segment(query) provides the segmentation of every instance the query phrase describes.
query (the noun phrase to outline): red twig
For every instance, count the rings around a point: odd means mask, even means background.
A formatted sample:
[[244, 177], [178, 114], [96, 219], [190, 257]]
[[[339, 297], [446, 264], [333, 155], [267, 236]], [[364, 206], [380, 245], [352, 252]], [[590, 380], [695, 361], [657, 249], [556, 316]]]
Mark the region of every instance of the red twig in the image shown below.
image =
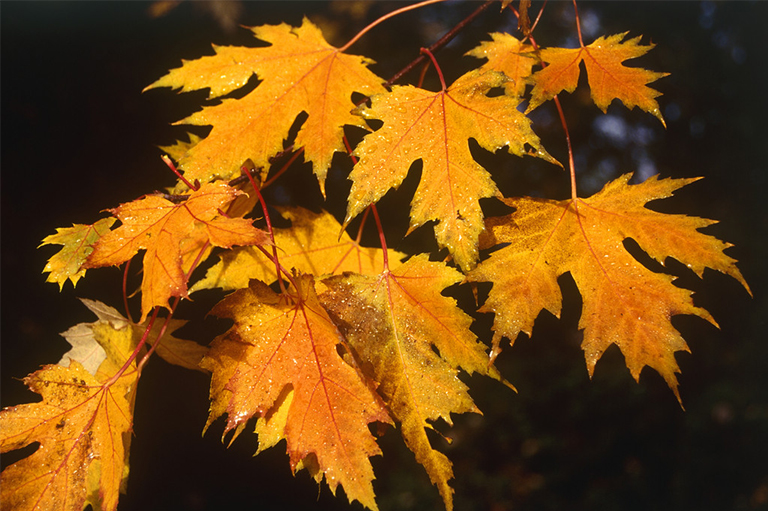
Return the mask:
[[[427, 48], [433, 53], [444, 46], [449, 42], [462, 30], [478, 16], [493, 4], [496, 0], [488, 0], [474, 11], [437, 41]], [[407, 65], [402, 70], [397, 73], [383, 85], [390, 86], [404, 75], [426, 60], [426, 56], [422, 54]]]
[[408, 11], [420, 8], [432, 4], [441, 2], [446, 0], [426, 0], [421, 2], [398, 9], [387, 14], [379, 18], [364, 28], [347, 43], [339, 49], [340, 52], [344, 52], [367, 32], [379, 24], [393, 17]]
[[131, 258], [126, 263], [123, 275], [122, 290], [124, 305], [126, 316], [129, 322], [133, 324], [133, 321], [129, 307], [128, 301], [127, 288], [127, 279], [130, 266]]
[[281, 275], [279, 261], [277, 253], [277, 247], [275, 243], [274, 233], [266, 203], [259, 189], [247, 167], [243, 166], [241, 170], [247, 176], [251, 183], [258, 198], [263, 211], [269, 235], [272, 242], [272, 246], [273, 260], [275, 264], [276, 274], [277, 279], [282, 293], [285, 294], [286, 290]]
[[434, 56], [430, 50], [426, 48], [421, 48], [420, 52], [427, 55], [431, 60], [438, 74], [442, 87], [442, 91], [445, 91], [447, 88], [443, 73]]
[[191, 189], [195, 191], [199, 189], [199, 186], [196, 186], [188, 181], [177, 169], [171, 160], [167, 155], [162, 155], [161, 157], [163, 161], [174, 173], [175, 175]]

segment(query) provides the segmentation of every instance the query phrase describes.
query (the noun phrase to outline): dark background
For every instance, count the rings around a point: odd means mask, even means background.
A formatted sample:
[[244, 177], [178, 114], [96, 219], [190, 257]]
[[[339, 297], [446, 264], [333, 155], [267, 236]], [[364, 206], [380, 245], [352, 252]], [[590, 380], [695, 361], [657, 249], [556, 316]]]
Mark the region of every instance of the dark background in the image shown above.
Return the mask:
[[[516, 509], [727, 510], [768, 508], [768, 373], [766, 274], [765, 160], [768, 2], [580, 2], [586, 43], [600, 35], [627, 31], [659, 46], [637, 64], [673, 74], [656, 83], [668, 130], [649, 114], [613, 105], [605, 117], [589, 102], [585, 86], [562, 98], [573, 136], [581, 194], [589, 195], [623, 172], [707, 178], [679, 192], [667, 209], [721, 220], [707, 232], [736, 245], [729, 250], [753, 289], [752, 299], [731, 279], [708, 270], [702, 282], [679, 265], [672, 267], [721, 326], [720, 331], [696, 317], [674, 319], [693, 351], [678, 354], [684, 412], [657, 373], [644, 371], [638, 385], [632, 380], [617, 349], [609, 349], [588, 381], [577, 329], [580, 301], [571, 280], [563, 278], [566, 302], [561, 321], [545, 314], [538, 319], [532, 340], [520, 339], [498, 359], [501, 372], [520, 389], [517, 395], [487, 379], [469, 378], [472, 395], [485, 415], [456, 417], [454, 429], [440, 428], [455, 439], [450, 447], [434, 438], [455, 464], [456, 510]], [[140, 91], [184, 59], [210, 54], [210, 44], [253, 44], [247, 30], [227, 30], [203, 2], [184, 2], [161, 18], [150, 17], [148, 2], [13, 2], [0, 2], [2, 119], [2, 406], [35, 400], [19, 380], [45, 363], [55, 363], [68, 346], [58, 333], [92, 317], [75, 297], [93, 297], [121, 309], [119, 269], [92, 270], [74, 291], [68, 283], [61, 294], [40, 272], [56, 247], [37, 248], [42, 238], [71, 223], [93, 223], [101, 211], [174, 182], [154, 146], [169, 144], [185, 130], [168, 125], [198, 109], [205, 93], [178, 95], [167, 90]], [[302, 472], [292, 479], [282, 445], [255, 458], [253, 436], [245, 433], [227, 451], [219, 441], [221, 421], [201, 439], [207, 412], [207, 378], [154, 360], [143, 374], [138, 393], [128, 494], [121, 499], [120, 510], [297, 509], [360, 509], [318, 487]], [[378, 61], [373, 70], [386, 79], [480, 4], [453, 2], [404, 15], [378, 27], [350, 49]], [[332, 44], [341, 45], [370, 21], [403, 4], [379, 3], [357, 12], [350, 3], [244, 2], [234, 24], [299, 23], [304, 14], [323, 26]], [[378, 479], [374, 484], [381, 509], [441, 509], [440, 497], [392, 429], [380, 440], [386, 456], [372, 459]], [[562, 199], [568, 196], [567, 175], [540, 163], [478, 151], [507, 195], [533, 194]], [[491, 31], [509, 29], [511, 16], [492, 8], [437, 57], [450, 82], [479, 61], [459, 57]], [[547, 47], [574, 43], [571, 3], [551, 2], [535, 37]], [[317, 188], [306, 166], [288, 173], [272, 200], [302, 197], [318, 208]], [[404, 232], [405, 207], [417, 182], [413, 177], [381, 204], [393, 241]], [[535, 129], [551, 153], [565, 162], [564, 143], [550, 104], [534, 112]], [[329, 175], [329, 209], [340, 215], [349, 165], [340, 157]], [[422, 229], [399, 246], [405, 251], [430, 246], [430, 229]], [[487, 340], [488, 316], [475, 326]], [[435, 88], [434, 73], [428, 73], [426, 88]], [[17, 453], [3, 456], [4, 465], [18, 458]], [[194, 318], [192, 310], [181, 309], [180, 317]]]

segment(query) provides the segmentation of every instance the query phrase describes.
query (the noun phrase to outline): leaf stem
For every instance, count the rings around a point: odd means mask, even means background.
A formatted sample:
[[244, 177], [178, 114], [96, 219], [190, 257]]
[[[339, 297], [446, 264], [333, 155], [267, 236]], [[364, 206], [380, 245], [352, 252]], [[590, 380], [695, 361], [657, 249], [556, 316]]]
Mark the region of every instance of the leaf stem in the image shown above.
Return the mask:
[[374, 217], [377, 227], [378, 231], [383, 254], [383, 261], [384, 271], [389, 271], [388, 256], [388, 251], [385, 237], [379, 215], [375, 204], [371, 204], [369, 207], [373, 213]]
[[[365, 222], [369, 210], [373, 212], [378, 232], [383, 253], [383, 258], [384, 272], [389, 270], [387, 246], [383, 229], [375, 204], [371, 204], [365, 211], [357, 237], [358, 243], [362, 233], [362, 228]], [[356, 156], [352, 152], [351, 146], [345, 134], [343, 138], [347, 150], [353, 164], [357, 164], [358, 160]]]
[[241, 171], [247, 176], [251, 183], [258, 198], [263, 211], [268, 231], [272, 245], [273, 260], [275, 264], [276, 274], [277, 279], [282, 293], [285, 294], [286, 290], [281, 275], [279, 261], [277, 253], [277, 247], [275, 243], [274, 233], [270, 218], [265, 201], [253, 177], [246, 166], [242, 166]]
[[576, 0], [572, 0], [573, 5], [574, 9], [576, 25], [579, 41], [580, 47], [584, 48], [584, 45], [580, 23], [580, 18], [577, 5]]
[[429, 5], [445, 1], [446, 0], [426, 0], [419, 3], [400, 8], [385, 15], [379, 18], [364, 28], [347, 43], [338, 50], [340, 52], [344, 52], [353, 44], [358, 40], [366, 33], [379, 24], [393, 17], [403, 13]]
[[426, 54], [431, 60], [438, 74], [441, 84], [443, 93], [447, 88], [447, 86], [442, 71], [435, 58], [433, 54], [429, 49], [425, 48], [421, 48], [420, 51], [422, 54]]
[[358, 245], [360, 243], [362, 236], [363, 228], [364, 226], [370, 211], [370, 209], [366, 208], [363, 214], [361, 221], [355, 241]]
[[[575, 172], [575, 166], [571, 141], [567, 123], [565, 117], [558, 95], [553, 96], [553, 97], [565, 135], [567, 146], [569, 162], [569, 168], [571, 191], [571, 196], [573, 200], [578, 199]], [[539, 48], [533, 36], [531, 34], [530, 39], [531, 43], [537, 53]], [[542, 62], [542, 68], [546, 67], [546, 63]]]
[[108, 381], [104, 383], [103, 387], [108, 387], [115, 383], [125, 372], [133, 361], [136, 359], [139, 353], [146, 343], [150, 332], [159, 312], [160, 307], [155, 307], [151, 317], [137, 346], [135, 347], [133, 352], [118, 371]]
[[131, 260], [130, 258], [126, 263], [125, 268], [123, 273], [122, 290], [125, 311], [127, 319], [130, 323], [134, 323], [129, 307], [128, 301], [127, 288], [127, 281]]
[[179, 179], [187, 185], [191, 189], [197, 191], [200, 186], [196, 186], [188, 181], [177, 169], [171, 160], [167, 155], [162, 155], [161, 158], [166, 165], [174, 172]]
[[262, 188], [265, 188], [269, 186], [283, 174], [304, 151], [304, 147], [300, 147], [291, 157], [280, 170], [276, 173], [263, 184]]
[[561, 104], [557, 95], [553, 97], [560, 118], [562, 127], [563, 127], [567, 145], [569, 162], [569, 168], [571, 187], [571, 195], [573, 200], [577, 200], [577, 193], [575, 173], [575, 167], [572, 146], [567, 124]]

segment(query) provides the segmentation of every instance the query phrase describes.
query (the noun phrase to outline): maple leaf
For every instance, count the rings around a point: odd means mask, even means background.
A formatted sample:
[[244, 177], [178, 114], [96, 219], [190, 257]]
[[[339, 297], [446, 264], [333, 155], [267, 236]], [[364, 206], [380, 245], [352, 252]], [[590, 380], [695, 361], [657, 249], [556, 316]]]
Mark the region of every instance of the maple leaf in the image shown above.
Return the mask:
[[455, 300], [441, 294], [442, 290], [463, 280], [463, 274], [441, 263], [430, 262], [425, 254], [412, 258], [395, 270], [371, 276], [348, 273], [323, 280], [329, 291], [321, 296], [321, 301], [336, 321], [364, 367], [372, 365], [371, 378], [380, 384], [377, 390], [383, 397], [394, 418], [401, 424], [403, 438], [440, 492], [448, 510], [452, 509], [452, 489], [447, 482], [453, 477], [452, 465], [446, 456], [431, 447], [425, 428], [431, 428], [430, 422], [441, 418], [452, 425], [451, 413], [479, 412], [467, 392], [467, 387], [457, 376], [459, 366], [470, 373], [477, 372], [501, 379], [496, 369], [490, 366], [486, 348], [469, 329], [472, 319], [457, 307]]
[[18, 511], [46, 509], [68, 511], [81, 511], [88, 503], [95, 509], [115, 511], [119, 493], [124, 490], [128, 474], [128, 459], [133, 411], [133, 398], [138, 374], [134, 362], [120, 377], [115, 378], [136, 344], [131, 327], [116, 328], [105, 322], [92, 327], [96, 339], [107, 355], [95, 376], [74, 359], [67, 367], [48, 365], [23, 379], [29, 388], [42, 396], [42, 402], [9, 407], [0, 412], [0, 451], [4, 452], [19, 449], [36, 441], [41, 445], [32, 455], [6, 468], [0, 476], [0, 508]]
[[539, 54], [542, 61], [549, 64], [530, 78], [534, 86], [526, 114], [564, 90], [570, 93], [574, 91], [577, 85], [580, 72], [579, 64], [583, 61], [586, 67], [592, 98], [596, 105], [605, 113], [613, 99], [620, 99], [629, 110], [636, 106], [658, 118], [666, 126], [655, 98], [662, 94], [645, 85], [670, 74], [650, 71], [640, 68], [629, 68], [621, 64], [626, 60], [639, 57], [652, 49], [655, 45], [642, 46], [638, 44], [641, 36], [622, 42], [628, 31], [620, 34], [599, 38], [590, 45], [576, 49], [554, 48], [542, 49]]
[[465, 54], [478, 58], [487, 58], [488, 62], [479, 68], [501, 72], [510, 79], [504, 85], [507, 94], [514, 96], [523, 96], [526, 86], [526, 79], [532, 74], [532, 68], [536, 61], [530, 54], [534, 49], [531, 45], [525, 44], [510, 34], [504, 33], [491, 33], [492, 41], [486, 41]]
[[376, 509], [372, 485], [373, 471], [368, 458], [381, 452], [367, 426], [374, 421], [389, 422], [388, 415], [356, 370], [344, 361], [336, 349], [343, 342], [340, 333], [316, 298], [312, 275], [301, 275], [294, 278], [298, 288], [293, 296], [278, 295], [260, 281], [253, 280], [249, 288], [236, 291], [228, 296], [212, 310], [215, 315], [232, 319], [236, 322], [228, 332], [215, 339], [202, 365], [212, 372], [211, 391], [212, 404], [208, 424], [226, 412], [228, 417], [225, 434], [235, 428], [238, 435], [253, 415], [272, 417], [286, 402], [286, 391], [293, 390], [283, 419], [268, 437], [270, 446], [284, 436], [293, 472], [305, 465], [318, 481], [324, 475], [333, 493], [340, 483], [351, 501], [357, 500], [370, 509]]
[[180, 161], [188, 151], [203, 139], [203, 138], [193, 133], [187, 133], [188, 141], [179, 140], [171, 146], [158, 146], [164, 153], [176, 162]]
[[381, 80], [366, 67], [371, 61], [363, 57], [345, 54], [325, 41], [319, 29], [306, 18], [298, 29], [285, 24], [251, 28], [256, 38], [271, 43], [271, 46], [254, 48], [214, 46], [216, 54], [184, 63], [148, 87], [172, 87], [187, 91], [210, 87], [210, 98], [218, 97], [242, 87], [254, 73], [262, 82], [242, 99], [225, 99], [219, 105], [207, 107], [179, 122], [185, 124], [214, 126], [209, 135], [189, 150], [179, 161], [187, 180], [206, 182], [215, 178], [228, 179], [239, 172], [243, 162], [250, 158], [258, 168], [268, 169], [270, 157], [283, 150], [283, 144], [297, 116], [304, 111], [309, 116], [297, 135], [294, 148], [303, 147], [306, 159], [311, 161], [322, 190], [331, 159], [336, 151], [344, 151], [342, 126], [351, 125], [367, 128], [364, 121], [350, 112], [355, 106], [350, 97], [355, 92], [367, 95], [385, 91]]
[[[293, 222], [290, 228], [274, 230], [275, 244], [278, 248], [278, 256], [282, 266], [317, 275], [338, 274], [349, 271], [365, 274], [378, 274], [383, 267], [383, 254], [382, 249], [363, 247], [349, 236], [332, 214], [327, 212], [315, 213], [300, 207], [277, 208], [281, 215]], [[227, 290], [246, 288], [251, 278], [268, 283], [276, 281], [275, 264], [259, 251], [249, 248], [231, 250], [221, 255], [221, 261], [208, 270], [205, 278], [191, 286], [190, 292], [217, 287]], [[403, 258], [404, 254], [388, 248], [388, 259], [393, 265]]]
[[46, 282], [57, 282], [61, 290], [68, 278], [75, 287], [79, 279], [85, 275], [86, 269], [83, 265], [87, 258], [93, 250], [93, 244], [110, 229], [115, 220], [114, 218], [104, 218], [91, 225], [75, 224], [69, 228], [58, 228], [56, 234], [50, 235], [43, 239], [40, 247], [49, 244], [57, 244], [65, 246], [60, 251], [49, 259], [43, 271], [51, 273], [47, 276]]
[[159, 196], [147, 196], [109, 211], [122, 221], [122, 225], [99, 239], [84, 266], [88, 268], [116, 265], [131, 259], [140, 249], [146, 249], [143, 261], [141, 323], [145, 320], [150, 310], [155, 306], [167, 307], [171, 296], [187, 296], [187, 278], [185, 274], [199, 251], [209, 243], [214, 246], [228, 248], [234, 245], [251, 245], [268, 243], [268, 234], [252, 226], [251, 221], [241, 218], [228, 218], [221, 215], [219, 210], [241, 193], [224, 183], [206, 184], [191, 194], [187, 200], [177, 205]]
[[674, 277], [648, 270], [624, 248], [623, 241], [631, 237], [650, 257], [663, 264], [668, 256], [685, 264], [701, 277], [705, 267], [712, 268], [735, 278], [749, 290], [733, 259], [722, 252], [731, 245], [697, 231], [716, 221], [682, 215], [662, 214], [643, 207], [648, 201], [669, 197], [676, 190], [697, 179], [659, 179], [655, 176], [638, 185], [627, 185], [631, 175], [627, 174], [608, 184], [599, 192], [588, 199], [558, 201], [532, 198], [507, 199], [504, 203], [517, 209], [512, 215], [487, 219], [489, 232], [482, 242], [484, 247], [507, 243], [467, 275], [469, 281], [493, 281], [493, 287], [481, 312], [495, 312], [493, 345], [497, 348], [502, 336], [513, 342], [520, 331], [530, 335], [535, 319], [543, 308], [559, 317], [562, 299], [556, 278], [569, 271], [582, 295], [583, 309], [579, 325], [584, 331], [583, 348], [590, 377], [597, 361], [612, 343], [621, 349], [632, 376], [638, 381], [642, 367], [649, 366], [659, 372], [680, 401], [675, 373], [680, 372], [673, 352], [690, 350], [670, 321], [671, 316], [681, 314], [697, 315], [716, 325], [708, 311], [694, 305], [689, 291], [673, 285]]
[[483, 215], [478, 200], [499, 193], [489, 173], [472, 159], [467, 138], [474, 138], [481, 147], [493, 152], [507, 145], [509, 152], [521, 156], [526, 153], [525, 143], [533, 147], [533, 154], [554, 162], [542, 147], [530, 127], [530, 120], [516, 109], [520, 99], [507, 96], [487, 97], [489, 89], [503, 85], [507, 80], [503, 74], [491, 71], [483, 73], [476, 70], [463, 75], [446, 90], [436, 93], [410, 86], [393, 87], [392, 93], [373, 96], [371, 108], [362, 110], [363, 117], [384, 121], [383, 128], [366, 136], [353, 153], [360, 158], [349, 177], [353, 182], [349, 196], [346, 223], [377, 201], [391, 188], [397, 188], [405, 178], [412, 163], [419, 159], [423, 162], [422, 176], [411, 205], [411, 230], [433, 219], [440, 221], [434, 228], [438, 243], [449, 250], [461, 268], [470, 270], [477, 258], [477, 239], [483, 228]]

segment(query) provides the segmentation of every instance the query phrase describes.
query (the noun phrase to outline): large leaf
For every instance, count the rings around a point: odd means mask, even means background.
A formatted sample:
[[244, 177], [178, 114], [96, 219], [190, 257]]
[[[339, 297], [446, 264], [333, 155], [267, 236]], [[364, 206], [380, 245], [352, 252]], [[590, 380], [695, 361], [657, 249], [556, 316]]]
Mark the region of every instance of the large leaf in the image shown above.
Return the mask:
[[551, 160], [530, 127], [530, 120], [516, 109], [520, 99], [504, 95], [495, 97], [486, 96], [489, 90], [504, 84], [507, 80], [501, 73], [472, 71], [462, 76], [446, 90], [435, 93], [411, 86], [394, 87], [391, 93], [373, 96], [371, 109], [361, 110], [366, 118], [383, 120], [384, 126], [377, 131], [367, 135], [354, 151], [360, 159], [349, 176], [353, 183], [349, 197], [347, 221], [351, 220], [371, 204], [377, 202], [389, 189], [399, 187], [413, 162], [421, 158], [423, 165], [421, 179], [411, 205], [411, 230], [431, 220], [436, 220], [435, 233], [438, 243], [449, 250], [459, 266], [466, 270], [474, 266], [477, 256], [477, 239], [483, 228], [483, 214], [479, 204], [479, 199], [497, 194], [497, 188], [489, 173], [474, 160], [470, 152], [468, 138], [474, 138], [485, 150], [494, 151], [508, 145], [509, 152], [523, 156], [526, 143], [533, 148], [533, 154]]
[[40, 446], [32, 455], [6, 468], [0, 477], [0, 508], [14, 511], [41, 510], [82, 511], [87, 504], [105, 511], [115, 511], [119, 493], [124, 488], [128, 473], [128, 458], [133, 410], [133, 398], [137, 376], [135, 362], [117, 379], [118, 371], [128, 359], [137, 342], [132, 329], [127, 325], [117, 329], [104, 320], [91, 326], [95, 339], [105, 351], [106, 357], [94, 375], [75, 360], [71, 360], [68, 367], [48, 365], [24, 379], [31, 390], [43, 396], [41, 402], [10, 407], [0, 412], [0, 450], [5, 453], [39, 441]]
[[307, 467], [316, 479], [325, 478], [333, 493], [340, 483], [351, 501], [357, 500], [370, 509], [376, 509], [372, 484], [374, 477], [369, 457], [381, 452], [367, 425], [375, 421], [389, 422], [388, 415], [358, 372], [344, 361], [337, 350], [343, 339], [317, 299], [311, 275], [294, 277], [299, 287], [292, 296], [278, 295], [261, 282], [254, 280], [248, 289], [236, 290], [213, 309], [215, 315], [232, 319], [236, 322], [229, 331], [215, 340], [203, 365], [212, 372], [210, 424], [217, 416], [228, 414], [225, 432], [235, 429], [238, 434], [252, 416], [266, 417], [275, 425], [263, 439], [270, 446], [285, 437], [292, 470]]
[[468, 394], [466, 385], [457, 378], [458, 368], [499, 378], [499, 374], [491, 365], [485, 347], [469, 329], [472, 319], [459, 308], [454, 299], [441, 295], [444, 289], [463, 280], [463, 275], [443, 263], [431, 262], [423, 255], [412, 258], [397, 269], [370, 276], [349, 273], [323, 280], [329, 291], [321, 296], [322, 302], [336, 320], [364, 367], [372, 367], [371, 378], [379, 383], [378, 391], [383, 397], [395, 419], [401, 424], [403, 438], [440, 492], [448, 510], [452, 509], [452, 489], [447, 482], [453, 477], [452, 464], [446, 456], [432, 447], [425, 430], [432, 427], [431, 422], [441, 418], [452, 425], [451, 413], [479, 412]]
[[668, 256], [677, 259], [701, 276], [706, 266], [734, 277], [748, 289], [733, 260], [722, 252], [731, 245], [697, 231], [716, 222], [700, 218], [659, 213], [646, 208], [646, 202], [671, 196], [673, 191], [697, 179], [658, 179], [653, 177], [639, 185], [627, 185], [630, 175], [624, 175], [590, 198], [560, 201], [532, 198], [507, 199], [504, 203], [517, 209], [512, 215], [487, 219], [488, 234], [482, 246], [505, 245], [468, 275], [468, 280], [493, 282], [493, 288], [481, 311], [496, 312], [494, 344], [497, 348], [502, 336], [514, 341], [520, 331], [530, 335], [536, 317], [543, 308], [559, 317], [562, 299], [556, 278], [570, 271], [583, 298], [583, 309], [579, 325], [584, 331], [583, 348], [589, 373], [593, 374], [596, 362], [612, 343], [621, 349], [632, 376], [638, 381], [642, 367], [650, 366], [659, 372], [679, 399], [676, 374], [680, 370], [673, 355], [677, 351], [689, 351], [685, 342], [670, 321], [671, 316], [679, 314], [696, 315], [716, 324], [707, 311], [694, 305], [689, 291], [673, 285], [674, 277], [648, 270], [625, 249], [624, 239], [631, 238], [654, 259], [663, 264]]
[[311, 161], [322, 190], [334, 152], [343, 150], [343, 125], [353, 125], [365, 128], [364, 121], [351, 113], [355, 106], [351, 99], [354, 92], [368, 95], [385, 91], [381, 80], [366, 67], [371, 61], [363, 57], [347, 55], [327, 43], [316, 26], [305, 18], [300, 28], [295, 28], [285, 24], [256, 27], [251, 29], [258, 39], [268, 42], [271, 46], [254, 48], [213, 46], [217, 54], [186, 62], [148, 87], [167, 87], [180, 88], [184, 91], [209, 88], [211, 98], [221, 96], [244, 86], [254, 73], [262, 81], [254, 90], [240, 99], [225, 99], [219, 105], [207, 107], [180, 122], [185, 124], [214, 126], [211, 133], [182, 156], [179, 163], [188, 180], [206, 182], [216, 178], [228, 179], [238, 173], [246, 159], [251, 159], [258, 168], [268, 169], [270, 157], [283, 150], [283, 144], [297, 116], [303, 112], [309, 116], [296, 137], [295, 148], [303, 147], [306, 159]]

